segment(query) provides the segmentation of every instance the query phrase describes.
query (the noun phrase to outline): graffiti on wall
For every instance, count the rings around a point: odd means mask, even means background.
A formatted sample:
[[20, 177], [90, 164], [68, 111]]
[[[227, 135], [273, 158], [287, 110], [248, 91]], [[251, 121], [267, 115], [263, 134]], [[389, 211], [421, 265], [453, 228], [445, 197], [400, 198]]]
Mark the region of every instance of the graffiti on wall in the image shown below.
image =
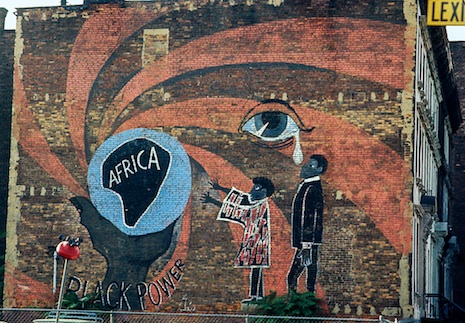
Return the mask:
[[[128, 310], [132, 310], [136, 309], [143, 310], [147, 309], [147, 298], [150, 305], [159, 307], [165, 301], [170, 298], [177, 285], [182, 278], [185, 265], [181, 259], [176, 259], [173, 266], [167, 272], [163, 277], [150, 282], [140, 281], [132, 283], [122, 280], [114, 280], [105, 285], [103, 281], [94, 282], [90, 282], [73, 275], [69, 277], [67, 285], [67, 290], [73, 292], [82, 297], [94, 293], [98, 296], [94, 301], [94, 306], [109, 309]], [[126, 277], [133, 281], [132, 275]], [[121, 279], [121, 277], [112, 277], [117, 278]]]
[[[88, 232], [92, 245], [91, 256], [102, 255], [106, 263], [104, 277], [78, 277], [102, 291], [103, 302], [115, 308], [145, 309], [149, 306], [178, 305], [185, 294], [196, 304], [207, 303], [205, 295], [217, 294], [223, 304], [244, 300], [262, 297], [273, 289], [282, 294], [292, 290], [308, 290], [333, 303], [338, 297], [349, 303], [356, 294], [357, 301], [377, 304], [376, 291], [371, 291], [355, 272], [369, 272], [366, 261], [346, 258], [352, 254], [380, 262], [371, 248], [378, 244], [385, 254], [383, 268], [388, 276], [396, 272], [399, 258], [409, 252], [408, 221], [402, 213], [410, 198], [402, 184], [408, 176], [402, 154], [397, 94], [403, 85], [403, 25], [353, 18], [322, 18], [301, 16], [298, 10], [286, 10], [263, 4], [220, 8], [212, 4], [191, 10], [168, 7], [164, 10], [142, 11], [132, 8], [107, 7], [90, 15], [76, 35], [66, 68], [66, 117], [63, 128], [69, 129], [66, 139], [73, 158], [62, 157], [37, 122], [37, 111], [28, 109], [27, 86], [18, 86], [16, 101], [21, 153], [30, 157], [45, 174], [68, 189], [84, 230]], [[225, 9], [225, 17], [241, 17], [236, 23], [212, 27], [206, 13]], [[390, 129], [380, 132], [373, 126], [382, 112]], [[397, 298], [398, 284], [386, 284], [389, 297]], [[150, 46], [147, 37], [160, 34], [156, 40], [167, 46]], [[364, 122], [354, 121], [350, 106], [355, 105]], [[352, 287], [351, 296], [337, 293], [341, 284]], [[255, 9], [271, 14], [261, 16], [247, 21]], [[193, 28], [166, 28], [180, 21]], [[87, 266], [98, 265], [91, 257], [81, 257]], [[267, 177], [272, 184], [256, 183], [254, 179]], [[114, 29], [104, 28], [109, 19], [114, 23]], [[119, 37], [112, 37], [111, 30], [119, 30]], [[352, 243], [367, 238], [371, 243]], [[383, 66], [383, 73], [372, 73]], [[333, 259], [344, 259], [334, 266]]]

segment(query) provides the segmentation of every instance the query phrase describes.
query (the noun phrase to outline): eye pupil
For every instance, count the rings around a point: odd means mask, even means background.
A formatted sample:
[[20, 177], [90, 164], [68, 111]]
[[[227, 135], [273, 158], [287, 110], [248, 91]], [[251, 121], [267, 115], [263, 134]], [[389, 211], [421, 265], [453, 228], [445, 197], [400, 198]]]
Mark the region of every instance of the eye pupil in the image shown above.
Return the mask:
[[279, 127], [284, 122], [286, 122], [286, 118], [283, 118], [284, 114], [279, 112], [271, 111], [269, 112], [265, 112], [261, 114], [262, 123], [265, 124], [269, 123], [268, 124], [268, 129], [275, 129]]
[[267, 111], [259, 114], [254, 117], [257, 129], [260, 129], [266, 125], [266, 129], [261, 136], [265, 137], [276, 137], [283, 133], [286, 128], [288, 123], [287, 120], [287, 115], [281, 112], [277, 111]]

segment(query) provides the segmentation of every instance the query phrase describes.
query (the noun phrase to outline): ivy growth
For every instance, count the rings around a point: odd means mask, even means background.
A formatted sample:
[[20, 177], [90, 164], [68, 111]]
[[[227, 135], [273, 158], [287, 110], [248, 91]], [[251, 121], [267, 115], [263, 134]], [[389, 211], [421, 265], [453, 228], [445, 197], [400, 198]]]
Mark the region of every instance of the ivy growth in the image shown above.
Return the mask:
[[[256, 305], [255, 313], [259, 315], [280, 316], [307, 317], [314, 316], [320, 313], [321, 309], [319, 305], [320, 300], [312, 292], [300, 293], [292, 291], [288, 294], [281, 296], [277, 296], [277, 292], [273, 291], [267, 296], [259, 300], [252, 301], [252, 304]], [[270, 322], [266, 318], [263, 322]], [[260, 320], [256, 320], [255, 322], [260, 322]]]
[[86, 295], [80, 298], [74, 291], [67, 291], [63, 297], [62, 307], [66, 309], [88, 309], [101, 310], [105, 309], [101, 306], [100, 298], [99, 300], [99, 294], [94, 292]]

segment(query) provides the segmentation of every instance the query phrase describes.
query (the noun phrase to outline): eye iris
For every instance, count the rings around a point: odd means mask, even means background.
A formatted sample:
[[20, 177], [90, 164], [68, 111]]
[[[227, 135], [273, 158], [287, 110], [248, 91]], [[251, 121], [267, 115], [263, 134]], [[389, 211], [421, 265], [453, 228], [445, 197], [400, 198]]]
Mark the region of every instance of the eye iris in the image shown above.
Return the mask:
[[264, 112], [256, 116], [255, 119], [257, 129], [261, 129], [265, 125], [267, 124], [266, 130], [262, 134], [262, 136], [267, 137], [278, 137], [286, 129], [287, 123], [287, 119], [286, 114], [280, 112], [272, 111], [267, 111], [269, 112]]

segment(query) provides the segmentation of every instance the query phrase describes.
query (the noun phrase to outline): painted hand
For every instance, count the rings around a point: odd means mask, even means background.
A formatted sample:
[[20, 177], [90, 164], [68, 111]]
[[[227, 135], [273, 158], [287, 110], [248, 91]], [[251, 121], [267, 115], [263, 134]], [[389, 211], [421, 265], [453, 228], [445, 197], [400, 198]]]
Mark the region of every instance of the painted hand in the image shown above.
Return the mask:
[[[108, 268], [103, 283], [104, 289], [113, 282], [123, 282], [135, 285], [136, 283], [145, 281], [149, 267], [153, 262], [166, 252], [170, 245], [172, 238], [174, 225], [176, 221], [162, 231], [150, 234], [139, 236], [129, 236], [122, 232], [109, 221], [100, 215], [92, 203], [86, 197], [74, 197], [69, 199], [79, 212], [81, 217], [81, 222], [87, 229], [90, 235], [94, 248], [106, 258]], [[134, 310], [138, 302], [130, 299], [129, 301]], [[138, 296], [129, 294], [127, 295], [132, 298]]]
[[306, 266], [308, 266], [312, 264], [312, 249], [310, 248], [304, 248], [306, 249], [302, 249], [299, 256], [301, 260], [301, 265]]
[[200, 199], [202, 203], [208, 204], [206, 203], [211, 203], [215, 200], [210, 196], [210, 193], [208, 192], [204, 194], [203, 194]]
[[222, 188], [219, 184], [219, 183], [218, 179], [213, 179], [209, 182], [210, 184], [214, 190], [221, 190]]

